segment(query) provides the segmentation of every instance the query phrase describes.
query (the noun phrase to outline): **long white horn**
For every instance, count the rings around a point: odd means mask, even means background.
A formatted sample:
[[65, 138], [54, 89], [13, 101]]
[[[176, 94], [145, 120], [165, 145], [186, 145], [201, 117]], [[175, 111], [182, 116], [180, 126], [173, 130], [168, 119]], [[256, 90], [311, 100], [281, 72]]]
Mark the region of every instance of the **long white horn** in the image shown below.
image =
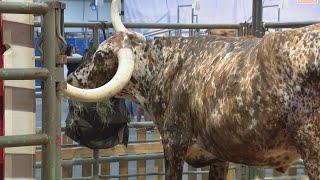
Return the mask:
[[[112, 0], [111, 9], [111, 21], [114, 28], [116, 32], [128, 32], [128, 30], [123, 24], [121, 20], [121, 18], [119, 14], [119, 8], [120, 0]], [[136, 33], [137, 37], [143, 42], [147, 41], [146, 40], [145, 37], [141, 34], [140, 33]]]
[[102, 86], [94, 89], [83, 89], [75, 87], [69, 84], [67, 84], [67, 88], [63, 90], [65, 94], [73, 99], [84, 102], [95, 102], [106, 99], [112, 97], [121, 91], [126, 85], [129, 82], [133, 72], [134, 66], [134, 60], [132, 50], [128, 48], [123, 48], [119, 50], [118, 55], [118, 61], [119, 59], [118, 67], [117, 71], [115, 75], [109, 82]]
[[116, 32], [126, 32], [128, 31], [124, 25], [123, 24], [119, 15], [119, 8], [120, 0], [113, 0], [111, 6], [111, 21]]
[[[122, 90], [130, 80], [134, 69], [134, 59], [133, 54], [131, 49], [125, 48], [121, 48], [117, 54], [119, 62], [117, 71], [114, 77], [106, 84], [98, 88], [92, 89], [83, 89], [75, 87], [67, 83], [67, 88], [63, 90], [66, 95], [76, 100], [86, 102], [94, 102], [106, 99], [114, 96]], [[115, 31], [120, 32], [128, 32], [128, 31], [123, 24], [119, 15], [119, 0], [113, 0], [111, 6], [111, 20], [114, 27]], [[141, 34], [140, 37], [141, 40], [145, 41], [145, 38]]]

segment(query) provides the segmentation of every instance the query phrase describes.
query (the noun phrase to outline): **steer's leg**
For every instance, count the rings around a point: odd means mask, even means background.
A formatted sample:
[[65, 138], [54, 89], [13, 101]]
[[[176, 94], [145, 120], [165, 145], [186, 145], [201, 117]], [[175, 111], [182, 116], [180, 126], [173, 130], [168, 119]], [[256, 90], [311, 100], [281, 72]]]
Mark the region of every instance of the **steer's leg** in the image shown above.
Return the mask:
[[216, 161], [210, 165], [209, 176], [209, 180], [225, 180], [227, 176], [229, 163], [225, 161]]
[[295, 129], [296, 129], [294, 137], [296, 145], [297, 148], [301, 155], [304, 162], [307, 173], [310, 179], [311, 180], [320, 180], [320, 115], [318, 112], [317, 115], [309, 118], [306, 120], [302, 120], [303, 124], [298, 127], [294, 128]]
[[165, 158], [165, 162], [166, 180], [182, 180], [183, 165], [188, 146], [191, 144], [191, 138], [183, 127], [183, 125], [179, 123], [169, 122], [167, 123], [166, 123], [162, 133], [163, 137], [163, 143]]

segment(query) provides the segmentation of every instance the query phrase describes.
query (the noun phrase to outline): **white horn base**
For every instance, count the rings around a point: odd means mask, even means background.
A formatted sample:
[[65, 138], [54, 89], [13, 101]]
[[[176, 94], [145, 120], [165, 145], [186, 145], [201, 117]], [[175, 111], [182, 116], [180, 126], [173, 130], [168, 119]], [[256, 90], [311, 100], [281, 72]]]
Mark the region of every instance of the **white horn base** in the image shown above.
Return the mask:
[[62, 91], [68, 96], [75, 100], [77, 100], [83, 102], [95, 102], [107, 99], [114, 96], [122, 90], [127, 84], [130, 80], [134, 69], [134, 60], [132, 50], [128, 48], [123, 48], [119, 50], [118, 54], [118, 58], [119, 62], [117, 71], [115, 75], [109, 82], [102, 86], [94, 89], [83, 89], [75, 87], [69, 84], [67, 84], [67, 88]]

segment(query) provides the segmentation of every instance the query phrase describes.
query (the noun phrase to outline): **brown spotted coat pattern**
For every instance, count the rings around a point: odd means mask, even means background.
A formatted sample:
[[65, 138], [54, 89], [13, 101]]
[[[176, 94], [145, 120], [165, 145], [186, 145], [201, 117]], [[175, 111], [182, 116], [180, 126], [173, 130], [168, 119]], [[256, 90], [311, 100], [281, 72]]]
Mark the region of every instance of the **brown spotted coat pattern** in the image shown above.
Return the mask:
[[114, 74], [117, 67], [116, 53], [120, 47], [128, 47], [133, 49], [135, 56], [135, 71], [129, 84], [118, 96], [124, 98], [129, 98], [140, 104], [150, 113], [162, 135], [165, 154], [167, 179], [181, 179], [182, 164], [191, 147], [196, 144], [222, 162], [233, 162], [256, 166], [266, 166], [273, 167], [280, 171], [285, 171], [290, 164], [294, 162], [301, 156], [305, 162], [306, 168], [310, 179], [320, 179], [320, 115], [319, 111], [320, 99], [320, 71], [319, 67], [320, 59], [320, 24], [284, 32], [270, 33], [261, 39], [255, 38], [230, 38], [211, 36], [168, 38], [162, 38], [152, 42], [143, 43], [138, 41], [134, 33], [118, 33], [101, 44], [94, 57], [93, 63], [85, 64], [69, 77], [69, 82], [80, 87], [89, 88], [97, 87], [108, 81]]

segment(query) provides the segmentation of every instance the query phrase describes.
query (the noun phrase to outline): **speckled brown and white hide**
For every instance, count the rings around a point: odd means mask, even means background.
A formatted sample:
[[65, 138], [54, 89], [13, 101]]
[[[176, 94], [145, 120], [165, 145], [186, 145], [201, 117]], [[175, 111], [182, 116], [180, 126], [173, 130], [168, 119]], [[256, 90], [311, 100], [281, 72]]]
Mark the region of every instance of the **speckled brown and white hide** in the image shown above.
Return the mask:
[[195, 153], [189, 148], [197, 145], [219, 160], [257, 166], [268, 166], [283, 171], [301, 156], [305, 163], [310, 179], [320, 179], [320, 83], [320, 24], [284, 32], [270, 33], [261, 39], [255, 38], [229, 38], [210, 36], [183, 38], [162, 38], [152, 42], [145, 43], [136, 41], [135, 34], [118, 33], [101, 44], [94, 57], [93, 63], [84, 65], [69, 77], [69, 82], [80, 87], [89, 88], [100, 86], [110, 80], [117, 68], [117, 60], [115, 55], [120, 47], [128, 47], [133, 49], [135, 56], [135, 70], [129, 85], [117, 96], [131, 99], [142, 105], [152, 116], [162, 136], [165, 154], [166, 175], [167, 179], [181, 179], [182, 165], [187, 153]]

